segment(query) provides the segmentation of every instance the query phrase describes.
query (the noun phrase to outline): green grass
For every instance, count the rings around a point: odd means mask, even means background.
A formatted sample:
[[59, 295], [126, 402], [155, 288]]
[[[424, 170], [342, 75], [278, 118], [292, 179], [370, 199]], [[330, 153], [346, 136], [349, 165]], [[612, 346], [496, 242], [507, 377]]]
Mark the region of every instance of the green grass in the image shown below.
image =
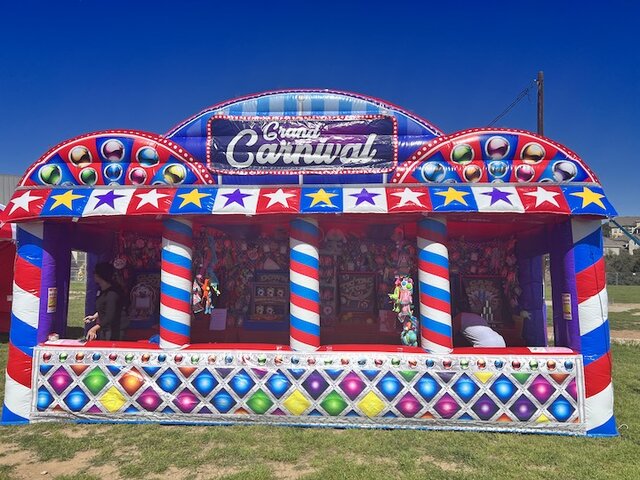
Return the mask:
[[[259, 426], [209, 427], [142, 425], [102, 425], [38, 424], [19, 427], [0, 427], [0, 462], [13, 450], [25, 451], [47, 471], [48, 462], [67, 462], [77, 456], [84, 458], [90, 453], [90, 462], [78, 465], [78, 472], [57, 477], [50, 475], [45, 478], [74, 479], [116, 478], [114, 472], [122, 478], [140, 479], [155, 475], [159, 478], [170, 475], [173, 480], [184, 478], [264, 479], [300, 478], [307, 479], [476, 479], [546, 479], [550, 478], [593, 479], [625, 479], [640, 478], [638, 455], [640, 451], [640, 378], [639, 346], [615, 345], [613, 349], [617, 421], [629, 427], [622, 428], [620, 437], [609, 439], [576, 438], [555, 436], [454, 432], [310, 429]], [[0, 467], [0, 478], [12, 478], [20, 469], [20, 465]], [[6, 343], [0, 347], [0, 362], [6, 362]]]
[[607, 289], [609, 301], [611, 303], [640, 303], [640, 285], [608, 285]]
[[83, 321], [85, 314], [86, 282], [72, 281], [70, 285], [69, 302], [67, 319], [67, 325], [70, 327], [83, 327]]
[[[607, 290], [609, 303], [640, 303], [640, 285], [607, 285]], [[552, 299], [552, 291], [550, 282], [545, 282], [545, 299], [550, 300]]]

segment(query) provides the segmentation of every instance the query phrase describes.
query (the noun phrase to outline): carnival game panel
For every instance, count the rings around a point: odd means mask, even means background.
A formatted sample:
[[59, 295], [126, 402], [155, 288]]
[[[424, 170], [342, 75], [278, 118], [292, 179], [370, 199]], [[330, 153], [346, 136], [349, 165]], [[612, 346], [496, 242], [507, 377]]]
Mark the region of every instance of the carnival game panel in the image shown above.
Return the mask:
[[368, 352], [324, 352], [189, 350], [178, 352], [138, 349], [82, 350], [60, 346], [46, 346], [35, 348], [32, 414], [32, 420], [76, 419], [99, 421], [140, 421], [174, 423], [252, 423], [368, 427], [449, 429], [471, 429], [576, 434], [585, 434], [583, 369], [581, 356], [569, 354], [493, 355], [440, 355]]

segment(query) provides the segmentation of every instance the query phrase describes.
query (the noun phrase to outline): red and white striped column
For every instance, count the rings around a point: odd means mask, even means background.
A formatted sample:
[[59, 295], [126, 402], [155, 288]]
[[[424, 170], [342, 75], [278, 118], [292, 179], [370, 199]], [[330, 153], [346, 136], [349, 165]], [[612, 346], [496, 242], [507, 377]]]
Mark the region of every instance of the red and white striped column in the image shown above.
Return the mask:
[[315, 351], [320, 345], [320, 304], [319, 281], [319, 254], [320, 232], [316, 219], [299, 218], [291, 221], [290, 236], [290, 345], [293, 350], [302, 351]]
[[4, 403], [2, 414], [2, 423], [24, 423], [29, 421], [32, 398], [32, 365], [33, 349], [38, 342], [39, 313], [42, 299], [42, 270], [44, 231], [43, 222], [36, 223], [22, 224], [17, 227], [17, 249], [14, 272], [13, 293], [8, 358], [6, 376]]
[[182, 347], [190, 342], [192, 280], [192, 258], [193, 236], [192, 224], [190, 220], [170, 218], [164, 221], [162, 245], [160, 308], [160, 347], [164, 349], [174, 349]]
[[433, 353], [448, 353], [452, 351], [453, 345], [448, 250], [446, 245], [447, 233], [446, 219], [428, 217], [419, 221], [418, 226], [417, 244], [418, 248], [418, 269], [420, 302], [419, 306], [421, 334], [421, 347]]
[[613, 409], [612, 360], [611, 360], [606, 283], [603, 247], [603, 239], [600, 219], [588, 219], [572, 218], [571, 222], [573, 242], [573, 249], [581, 352], [583, 357], [585, 382], [585, 407], [587, 434], [593, 436], [610, 436], [617, 435], [617, 431]]

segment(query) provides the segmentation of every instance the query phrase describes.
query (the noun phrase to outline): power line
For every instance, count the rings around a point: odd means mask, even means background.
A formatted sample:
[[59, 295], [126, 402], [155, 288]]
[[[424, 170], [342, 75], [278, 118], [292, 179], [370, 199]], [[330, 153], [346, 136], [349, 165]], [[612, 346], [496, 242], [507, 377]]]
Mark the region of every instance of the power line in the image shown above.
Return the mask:
[[530, 89], [537, 87], [537, 81], [534, 79], [516, 98], [509, 106], [492, 121], [487, 126], [493, 126], [501, 119], [506, 115], [524, 98], [528, 96]]

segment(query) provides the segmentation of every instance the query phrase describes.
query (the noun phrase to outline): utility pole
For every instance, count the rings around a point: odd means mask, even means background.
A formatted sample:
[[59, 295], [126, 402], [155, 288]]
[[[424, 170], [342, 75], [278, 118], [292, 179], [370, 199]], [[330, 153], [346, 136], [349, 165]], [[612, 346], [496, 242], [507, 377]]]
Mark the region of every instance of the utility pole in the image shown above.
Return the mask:
[[537, 133], [540, 135], [544, 135], [544, 76], [543, 71], [539, 71], [537, 75]]

